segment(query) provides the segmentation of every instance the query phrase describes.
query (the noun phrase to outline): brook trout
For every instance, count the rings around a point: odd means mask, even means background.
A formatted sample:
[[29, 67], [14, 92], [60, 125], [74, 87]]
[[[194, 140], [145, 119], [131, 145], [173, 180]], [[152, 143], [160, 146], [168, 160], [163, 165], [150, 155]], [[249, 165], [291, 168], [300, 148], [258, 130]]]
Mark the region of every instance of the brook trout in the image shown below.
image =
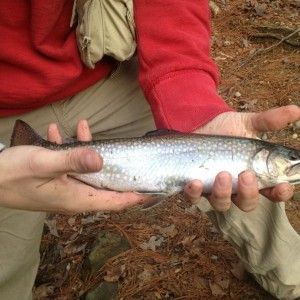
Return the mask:
[[227, 171], [231, 173], [233, 178], [233, 192], [236, 193], [238, 174], [248, 169], [252, 170], [257, 176], [259, 189], [270, 187], [282, 182], [287, 182], [297, 185], [300, 181], [300, 151], [273, 143], [256, 139], [225, 136], [190, 134], [160, 131], [149, 133], [142, 137], [104, 140], [98, 140], [87, 142], [78, 142], [59, 145], [42, 139], [29, 125], [19, 119], [15, 124], [11, 140], [11, 146], [26, 145], [35, 145], [54, 150], [64, 150], [77, 147], [86, 147], [99, 153], [103, 158], [103, 167], [100, 172], [87, 174], [69, 174], [75, 178], [97, 188], [119, 191], [130, 191], [168, 196], [180, 192], [188, 181], [199, 178], [204, 184], [204, 193], [210, 193], [216, 176], [220, 171]]

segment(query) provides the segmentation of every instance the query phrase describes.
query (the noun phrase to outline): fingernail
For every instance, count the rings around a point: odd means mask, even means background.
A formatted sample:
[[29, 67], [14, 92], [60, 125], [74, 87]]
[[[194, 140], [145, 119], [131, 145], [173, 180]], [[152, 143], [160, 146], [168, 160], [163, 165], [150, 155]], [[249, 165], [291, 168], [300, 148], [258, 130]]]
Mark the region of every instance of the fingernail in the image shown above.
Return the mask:
[[186, 186], [184, 190], [184, 194], [185, 198], [191, 200], [197, 198], [197, 200], [200, 196], [202, 192], [202, 184], [201, 182], [197, 180], [192, 180], [194, 181], [189, 182]]
[[197, 193], [201, 192], [202, 188], [202, 183], [196, 180], [195, 180], [191, 182], [188, 187], [189, 187], [189, 190], [193, 193]]
[[250, 171], [245, 171], [242, 175], [242, 179], [244, 183], [244, 184], [249, 185], [251, 185], [255, 183], [255, 178], [256, 178], [254, 174]]
[[228, 186], [229, 183], [230, 185], [231, 181], [231, 176], [229, 174], [225, 173], [224, 174], [220, 174], [218, 177], [218, 183], [221, 187], [225, 187]]

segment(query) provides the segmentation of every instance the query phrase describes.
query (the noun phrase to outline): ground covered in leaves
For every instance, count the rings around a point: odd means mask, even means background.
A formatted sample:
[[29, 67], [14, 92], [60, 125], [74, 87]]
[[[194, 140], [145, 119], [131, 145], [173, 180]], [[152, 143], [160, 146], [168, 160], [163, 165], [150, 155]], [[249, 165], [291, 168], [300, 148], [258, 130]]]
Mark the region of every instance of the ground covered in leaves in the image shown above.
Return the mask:
[[[34, 295], [35, 299], [78, 299], [99, 281], [118, 282], [117, 300], [141, 299], [149, 300], [164, 299], [274, 299], [242, 271], [232, 247], [220, 237], [207, 216], [200, 214], [197, 208], [185, 202], [180, 195], [171, 199], [153, 210], [142, 212], [136, 207], [124, 213], [111, 213], [83, 214], [72, 216], [49, 216], [43, 237], [41, 248], [42, 257]], [[221, 72], [220, 93], [231, 107], [239, 111], [252, 112], [289, 104], [300, 104], [300, 32], [300, 0], [216, 0], [212, 5], [212, 54]], [[129, 241], [131, 249], [108, 260], [94, 278], [83, 276], [82, 267], [83, 262], [90, 250], [97, 233], [103, 230], [118, 233]], [[279, 132], [263, 134], [262, 138], [300, 149], [300, 124], [291, 124], [288, 128]], [[296, 193], [295, 198], [287, 203], [286, 208], [290, 220], [296, 230], [300, 233], [300, 196]]]

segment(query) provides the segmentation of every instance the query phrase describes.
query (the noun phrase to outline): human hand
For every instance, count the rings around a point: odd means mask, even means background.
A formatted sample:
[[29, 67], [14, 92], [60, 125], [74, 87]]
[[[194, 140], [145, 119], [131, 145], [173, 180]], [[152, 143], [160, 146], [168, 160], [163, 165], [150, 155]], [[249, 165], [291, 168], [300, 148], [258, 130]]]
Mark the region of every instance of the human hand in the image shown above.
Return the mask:
[[[0, 155], [0, 205], [11, 208], [40, 211], [67, 213], [75, 213], [87, 211], [118, 211], [142, 201], [146, 196], [126, 192], [124, 193], [114, 192], [96, 189], [68, 176], [67, 173], [88, 173], [100, 171], [102, 167], [102, 158], [95, 152], [86, 148], [80, 148], [63, 151], [54, 151], [39, 147], [33, 146], [17, 146], [4, 150]], [[86, 121], [80, 121], [78, 124], [78, 139], [82, 141], [92, 139]], [[48, 130], [48, 139], [54, 142], [61, 143], [61, 138], [55, 124], [51, 124]]]
[[[300, 107], [293, 105], [272, 109], [259, 113], [250, 113], [226, 112], [219, 115], [205, 125], [196, 130], [195, 133], [204, 134], [212, 134], [236, 136], [256, 138], [258, 134], [268, 131], [273, 131], [282, 129], [286, 127], [290, 124], [300, 119]], [[218, 211], [225, 211], [230, 208], [232, 201], [243, 211], [250, 211], [255, 209], [258, 204], [258, 197], [260, 193], [274, 202], [281, 201], [287, 201], [292, 197], [294, 189], [289, 183], [282, 183], [278, 184], [274, 187], [258, 191], [258, 183], [255, 175], [252, 171], [248, 170], [239, 174], [238, 181], [238, 191], [237, 195], [232, 196], [232, 178], [229, 172], [220, 172], [215, 179], [213, 190], [208, 199], [213, 208]], [[187, 184], [184, 191], [187, 198], [194, 202], [198, 201], [202, 195], [203, 185], [199, 180], [195, 180]]]

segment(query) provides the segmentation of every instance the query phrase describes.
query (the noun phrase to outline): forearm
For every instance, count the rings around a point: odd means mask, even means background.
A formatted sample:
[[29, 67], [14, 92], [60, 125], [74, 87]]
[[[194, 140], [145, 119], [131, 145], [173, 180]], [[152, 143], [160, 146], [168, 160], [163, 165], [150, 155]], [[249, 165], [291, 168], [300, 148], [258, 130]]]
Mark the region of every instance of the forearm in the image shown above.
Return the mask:
[[188, 132], [194, 130], [224, 111], [230, 110], [216, 91], [218, 80], [218, 71], [210, 56], [210, 31], [209, 18], [210, 14], [207, 0], [197, 1], [167, 0], [163, 2], [156, 0], [150, 2], [145, 0], [137, 0], [135, 4], [135, 15], [137, 27], [138, 51], [140, 66], [139, 76], [141, 85], [151, 106], [156, 123], [159, 128], [166, 127]]

